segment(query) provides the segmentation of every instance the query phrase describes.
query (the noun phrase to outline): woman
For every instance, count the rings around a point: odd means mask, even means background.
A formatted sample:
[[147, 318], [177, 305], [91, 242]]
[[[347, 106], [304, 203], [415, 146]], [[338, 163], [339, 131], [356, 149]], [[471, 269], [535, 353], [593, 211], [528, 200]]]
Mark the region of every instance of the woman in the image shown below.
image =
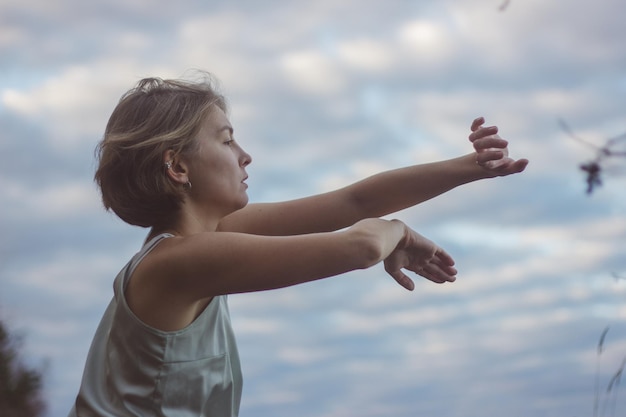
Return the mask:
[[436, 283], [453, 282], [457, 274], [452, 257], [442, 249], [397, 220], [388, 221], [377, 218], [416, 205], [466, 182], [524, 171], [528, 161], [508, 159], [507, 142], [497, 136], [497, 127], [483, 127], [483, 118], [474, 120], [469, 137], [476, 151], [460, 158], [385, 172], [333, 192], [281, 203], [248, 205], [246, 168], [253, 160], [234, 139], [224, 98], [215, 91], [208, 76], [197, 82], [151, 78], [140, 81], [136, 87], [124, 95], [110, 117], [99, 151], [99, 166], [95, 175], [105, 206], [129, 224], [151, 228], [144, 246], [114, 280], [114, 296], [102, 319], [90, 348], [80, 390], [70, 416], [237, 416], [242, 385], [240, 364], [226, 301], [227, 294], [274, 289], [338, 275], [384, 262], [385, 270], [404, 288], [413, 291], [414, 283], [402, 270], [408, 270]]

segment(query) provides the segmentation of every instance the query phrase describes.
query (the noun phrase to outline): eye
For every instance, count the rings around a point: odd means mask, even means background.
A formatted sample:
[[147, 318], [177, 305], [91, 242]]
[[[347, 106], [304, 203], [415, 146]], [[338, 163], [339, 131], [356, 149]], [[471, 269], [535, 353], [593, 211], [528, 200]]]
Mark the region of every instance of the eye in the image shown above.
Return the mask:
[[224, 142], [226, 145], [230, 146], [234, 143], [234, 139], [232, 138], [230, 138]]

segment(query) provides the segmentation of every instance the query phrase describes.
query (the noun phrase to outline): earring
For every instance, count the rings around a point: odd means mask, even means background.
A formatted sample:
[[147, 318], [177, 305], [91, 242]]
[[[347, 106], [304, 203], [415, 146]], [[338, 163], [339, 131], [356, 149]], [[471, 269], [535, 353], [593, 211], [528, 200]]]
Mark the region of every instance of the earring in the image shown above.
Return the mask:
[[183, 189], [186, 191], [190, 191], [192, 187], [192, 185], [190, 181], [188, 180], [187, 182], [183, 184]]
[[172, 165], [171, 161], [169, 161], [165, 163], [165, 167], [167, 171], [168, 170], [171, 169]]

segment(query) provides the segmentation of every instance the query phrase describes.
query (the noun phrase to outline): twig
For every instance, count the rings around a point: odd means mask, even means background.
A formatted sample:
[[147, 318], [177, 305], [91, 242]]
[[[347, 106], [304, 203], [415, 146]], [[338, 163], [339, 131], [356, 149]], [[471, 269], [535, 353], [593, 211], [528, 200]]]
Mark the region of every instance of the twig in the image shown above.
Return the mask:
[[603, 349], [604, 341], [609, 330], [609, 326], [606, 326], [601, 335], [597, 347], [596, 373], [595, 382], [595, 392], [594, 407], [594, 411], [593, 416], [598, 417], [599, 397], [599, 383], [600, 363], [600, 359]]
[[558, 119], [558, 122], [563, 131], [567, 134], [573, 139], [577, 141], [595, 149], [596, 150], [598, 150], [598, 146], [581, 138], [573, 133], [573, 131], [566, 122], [562, 119]]
[[624, 367], [626, 364], [626, 356], [622, 361], [621, 365], [611, 379], [607, 387], [607, 397], [606, 401], [609, 402], [612, 398], [611, 405], [611, 411], [612, 409], [611, 415], [614, 415], [617, 392], [621, 381], [621, 377], [623, 372]]
[[587, 194], [591, 194], [596, 187], [602, 185], [602, 180], [601, 176], [603, 172], [602, 163], [606, 158], [613, 157], [626, 157], [626, 150], [621, 150], [615, 149], [621, 141], [626, 141], [626, 133], [613, 138], [608, 139], [603, 146], [596, 145], [574, 134], [572, 130], [564, 120], [559, 119], [559, 123], [562, 129], [573, 139], [595, 150], [596, 154], [595, 158], [579, 166], [580, 169], [586, 173], [587, 190]]
[[616, 272], [612, 272], [611, 274], [613, 278], [617, 281], [622, 280], [626, 280], [626, 276], [624, 275], [622, 275]]

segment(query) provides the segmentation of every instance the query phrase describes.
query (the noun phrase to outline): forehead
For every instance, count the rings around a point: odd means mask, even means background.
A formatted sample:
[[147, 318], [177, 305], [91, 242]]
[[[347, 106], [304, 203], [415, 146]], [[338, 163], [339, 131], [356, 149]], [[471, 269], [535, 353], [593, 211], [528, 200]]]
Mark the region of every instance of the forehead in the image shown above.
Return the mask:
[[228, 117], [222, 109], [216, 105], [212, 105], [204, 117], [202, 124], [201, 129], [208, 133], [215, 133], [220, 131], [226, 128], [230, 128], [232, 131], [232, 127], [228, 118]]

